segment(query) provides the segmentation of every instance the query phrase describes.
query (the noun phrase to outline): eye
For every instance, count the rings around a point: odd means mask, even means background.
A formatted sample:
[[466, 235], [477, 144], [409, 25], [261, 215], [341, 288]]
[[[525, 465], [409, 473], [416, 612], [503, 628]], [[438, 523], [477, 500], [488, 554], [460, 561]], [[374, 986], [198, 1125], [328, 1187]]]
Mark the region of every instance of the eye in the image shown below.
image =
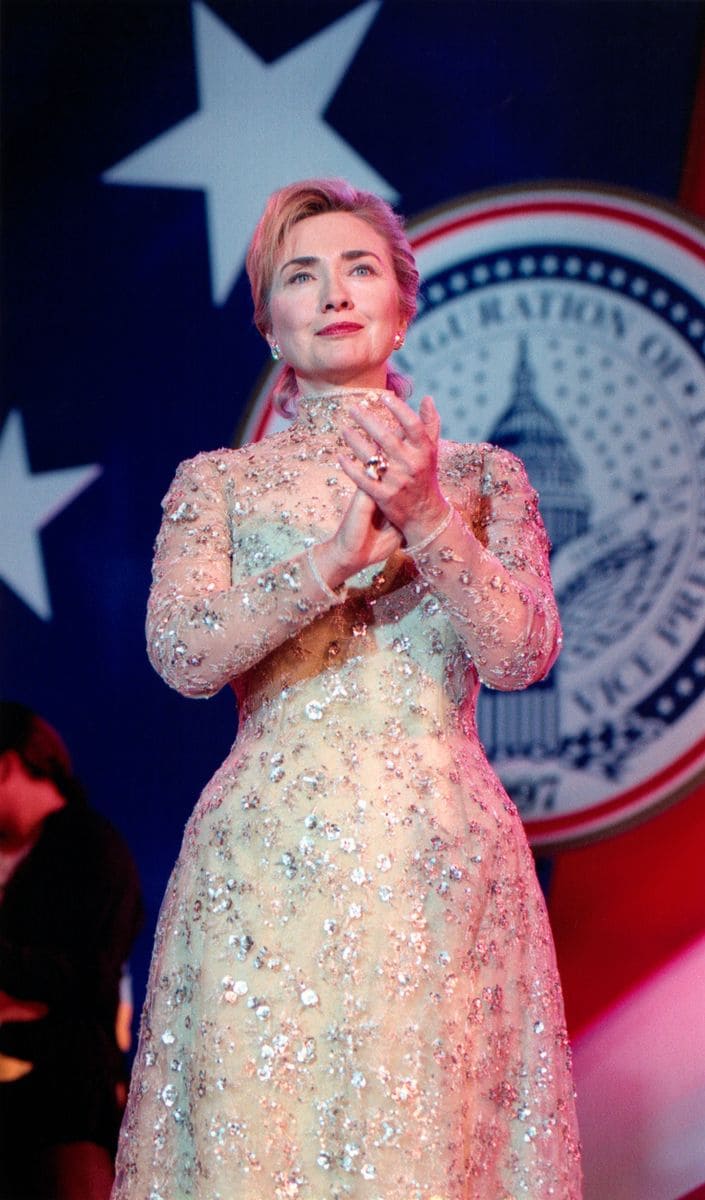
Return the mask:
[[297, 272], [288, 278], [287, 284], [291, 284], [305, 282], [313, 277], [311, 273], [304, 270], [302, 270]]
[[352, 270], [352, 274], [369, 275], [377, 274], [370, 263], [357, 263]]

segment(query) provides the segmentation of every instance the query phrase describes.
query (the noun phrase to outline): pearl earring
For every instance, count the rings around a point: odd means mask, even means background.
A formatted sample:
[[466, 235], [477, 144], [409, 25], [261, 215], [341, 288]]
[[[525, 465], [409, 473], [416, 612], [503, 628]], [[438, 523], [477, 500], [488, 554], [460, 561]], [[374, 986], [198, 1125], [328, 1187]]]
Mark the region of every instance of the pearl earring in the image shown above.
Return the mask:
[[270, 344], [270, 348], [271, 356], [274, 361], [278, 361], [282, 358], [280, 347], [276, 341]]
[[394, 350], [400, 350], [404, 343], [404, 335], [402, 331], [398, 331], [395, 335], [394, 340]]

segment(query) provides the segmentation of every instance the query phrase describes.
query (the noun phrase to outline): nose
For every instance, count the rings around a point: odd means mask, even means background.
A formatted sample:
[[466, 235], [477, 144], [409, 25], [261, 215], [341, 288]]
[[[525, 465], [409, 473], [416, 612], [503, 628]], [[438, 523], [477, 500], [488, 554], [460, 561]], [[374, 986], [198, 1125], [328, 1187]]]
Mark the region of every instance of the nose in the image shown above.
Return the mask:
[[343, 281], [340, 278], [334, 277], [325, 281], [322, 293], [322, 309], [324, 312], [331, 311], [344, 311], [352, 307], [352, 303], [349, 296]]
[[325, 299], [323, 305], [323, 311], [335, 311], [346, 310], [351, 307], [351, 303], [348, 298], [336, 290]]

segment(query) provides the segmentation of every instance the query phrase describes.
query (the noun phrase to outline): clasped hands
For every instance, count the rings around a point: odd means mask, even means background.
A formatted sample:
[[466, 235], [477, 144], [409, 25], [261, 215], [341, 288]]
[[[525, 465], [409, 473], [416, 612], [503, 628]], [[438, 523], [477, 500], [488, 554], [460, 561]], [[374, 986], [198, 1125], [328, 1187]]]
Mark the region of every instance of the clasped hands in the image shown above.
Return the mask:
[[385, 393], [382, 399], [392, 419], [389, 423], [361, 407], [351, 406], [348, 412], [354, 423], [343, 432], [344, 441], [352, 453], [341, 457], [339, 466], [357, 488], [340, 525], [331, 541], [318, 549], [317, 558], [329, 581], [334, 587], [362, 568], [385, 559], [398, 548], [421, 541], [438, 526], [449, 506], [438, 485], [437, 466], [440, 417], [430, 396], [422, 398], [418, 415], [402, 400], [392, 393]]

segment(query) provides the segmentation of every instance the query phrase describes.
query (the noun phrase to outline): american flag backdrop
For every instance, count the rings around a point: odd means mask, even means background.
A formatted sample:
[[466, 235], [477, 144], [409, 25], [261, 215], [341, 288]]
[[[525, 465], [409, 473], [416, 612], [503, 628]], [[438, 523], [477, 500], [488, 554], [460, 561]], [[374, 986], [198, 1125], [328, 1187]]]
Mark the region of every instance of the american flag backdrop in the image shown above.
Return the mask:
[[[3, 696], [34, 707], [61, 730], [94, 805], [109, 815], [128, 838], [140, 867], [150, 920], [132, 962], [137, 1004], [141, 1001], [156, 913], [187, 817], [201, 788], [225, 755], [236, 730], [236, 711], [230, 694], [196, 704], [168, 691], [146, 662], [142, 625], [160, 502], [178, 461], [205, 448], [234, 444], [267, 369], [267, 349], [254, 329], [243, 261], [249, 237], [266, 195], [280, 184], [311, 175], [341, 175], [383, 194], [411, 219], [484, 190], [565, 181], [639, 193], [705, 218], [705, 2], [697, 0], [273, 0], [5, 0], [2, 9], [2, 414], [0, 418], [0, 683]], [[694, 1065], [704, 1044], [702, 990], [705, 983], [705, 788], [695, 780], [673, 804], [628, 830], [552, 854], [548, 894], [583, 1100], [587, 1200], [676, 1200], [705, 1184], [705, 1072]], [[611, 1095], [600, 1061], [627, 1062]], [[658, 1053], [644, 1051], [643, 1028], [662, 1031]]]

